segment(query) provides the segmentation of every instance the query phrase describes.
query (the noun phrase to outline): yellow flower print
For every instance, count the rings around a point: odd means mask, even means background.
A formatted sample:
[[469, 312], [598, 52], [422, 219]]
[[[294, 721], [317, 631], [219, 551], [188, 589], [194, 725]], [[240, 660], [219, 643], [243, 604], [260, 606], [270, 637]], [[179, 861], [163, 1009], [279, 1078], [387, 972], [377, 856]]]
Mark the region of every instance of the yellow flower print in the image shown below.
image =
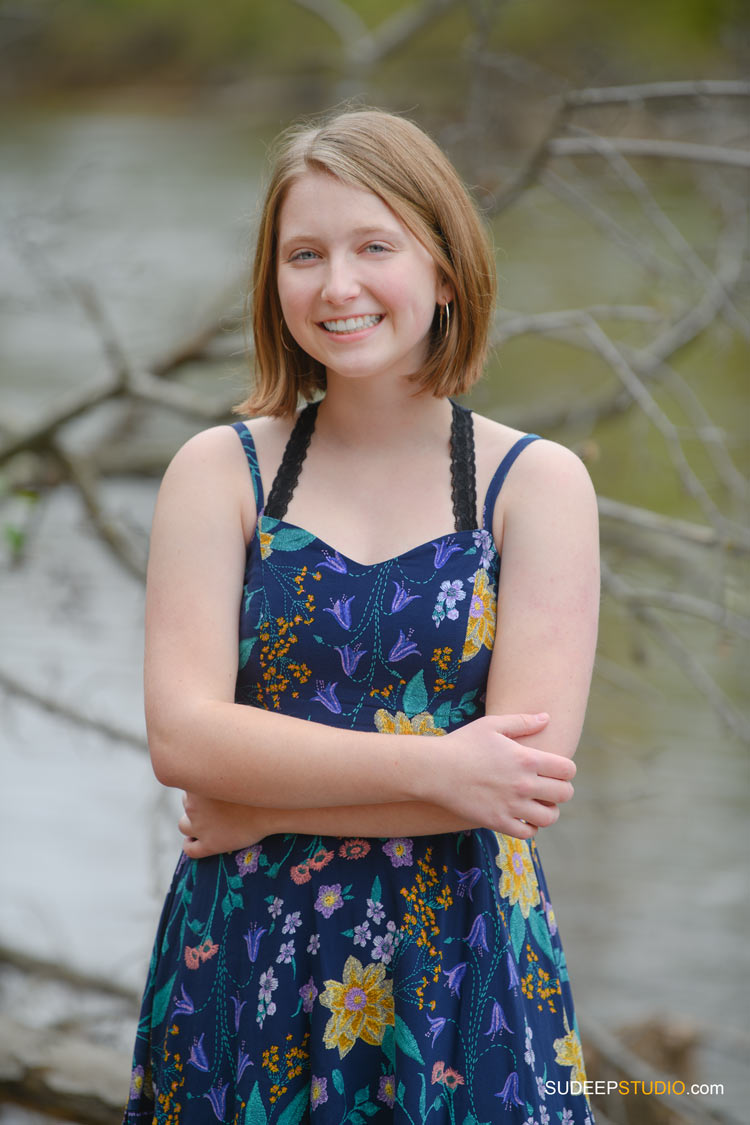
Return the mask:
[[518, 902], [524, 918], [528, 918], [530, 909], [540, 902], [539, 886], [527, 841], [496, 833], [495, 834], [498, 845], [498, 854], [495, 859], [495, 863], [502, 873], [499, 884], [499, 895], [507, 900], [511, 906]]
[[571, 1080], [581, 1083], [585, 1082], [586, 1078], [582, 1047], [576, 1030], [568, 1030], [566, 1036], [554, 1040], [553, 1044], [556, 1054], [555, 1060], [558, 1064], [571, 1067]]
[[435, 725], [433, 716], [428, 712], [422, 712], [409, 719], [405, 713], [400, 711], [394, 715], [381, 708], [375, 714], [375, 724], [379, 732], [394, 734], [423, 735], [439, 736], [447, 734], [445, 730]]
[[326, 989], [319, 997], [319, 1002], [332, 1011], [324, 1032], [324, 1045], [330, 1048], [337, 1047], [341, 1058], [345, 1057], [359, 1038], [371, 1045], [381, 1045], [387, 1025], [393, 1027], [395, 1023], [392, 979], [387, 979], [384, 964], [372, 962], [365, 967], [355, 956], [349, 956], [345, 964], [342, 981], [326, 980]]
[[468, 623], [461, 660], [465, 662], [477, 655], [483, 646], [492, 651], [495, 638], [497, 604], [495, 591], [489, 581], [487, 571], [480, 567], [476, 572], [470, 604]]
[[259, 537], [261, 553], [261, 558], [266, 559], [272, 552], [272, 547], [273, 533], [259, 531]]

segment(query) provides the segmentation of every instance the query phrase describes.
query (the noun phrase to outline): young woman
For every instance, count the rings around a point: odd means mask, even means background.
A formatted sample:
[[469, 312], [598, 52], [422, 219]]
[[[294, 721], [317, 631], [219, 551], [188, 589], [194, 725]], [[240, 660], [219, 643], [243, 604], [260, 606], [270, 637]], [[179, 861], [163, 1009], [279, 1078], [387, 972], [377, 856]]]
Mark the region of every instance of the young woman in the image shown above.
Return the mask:
[[448, 397], [465, 392], [482, 373], [494, 292], [493, 261], [475, 209], [447, 158], [414, 124], [383, 112], [356, 110], [286, 134], [278, 153], [260, 224], [252, 293], [257, 386], [241, 410], [253, 420], [202, 432], [180, 449], [165, 475], [154, 520], [147, 597], [146, 700], [150, 747], [158, 780], [186, 791], [180, 828], [186, 839], [157, 935], [137, 1040], [127, 1123], [293, 1125], [297, 1123], [590, 1122], [580, 1048], [564, 959], [534, 840], [569, 800], [594, 653], [598, 598], [596, 507], [587, 473], [570, 451], [471, 413]]

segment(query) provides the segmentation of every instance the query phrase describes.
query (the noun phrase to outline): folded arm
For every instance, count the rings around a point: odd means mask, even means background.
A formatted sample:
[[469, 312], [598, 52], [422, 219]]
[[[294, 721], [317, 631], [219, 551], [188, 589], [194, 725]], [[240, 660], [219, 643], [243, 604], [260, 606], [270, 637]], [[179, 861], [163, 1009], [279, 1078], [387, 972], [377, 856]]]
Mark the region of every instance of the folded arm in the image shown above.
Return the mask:
[[[504, 732], [500, 718], [479, 720], [444, 738], [415, 741], [414, 737], [350, 731], [238, 705], [232, 701], [237, 670], [237, 623], [246, 545], [256, 513], [246, 511], [247, 471], [234, 435], [227, 429], [201, 434], [178, 455], [165, 478], [155, 520], [149, 576], [146, 677], [147, 717], [155, 771], [162, 782], [190, 791], [208, 824], [208, 801], [214, 801], [212, 824], [221, 814], [239, 835], [254, 828], [259, 838], [276, 831], [340, 835], [421, 835], [484, 825], [524, 837], [558, 818], [558, 805], [571, 797], [574, 766], [560, 763], [573, 755], [580, 734], [593, 660], [598, 600], [596, 507], [587, 473], [577, 458], [559, 446], [540, 441], [524, 452], [525, 470], [511, 472], [493, 530], [503, 549], [497, 635], [487, 689], [487, 716], [516, 715], [519, 702], [530, 715], [543, 708], [553, 716], [548, 725], [522, 719], [522, 728]], [[424, 752], [431, 753], [434, 770], [423, 770]], [[238, 838], [224, 850], [253, 841]], [[192, 836], [189, 816], [182, 830]], [[519, 752], [532, 739], [527, 756]]]

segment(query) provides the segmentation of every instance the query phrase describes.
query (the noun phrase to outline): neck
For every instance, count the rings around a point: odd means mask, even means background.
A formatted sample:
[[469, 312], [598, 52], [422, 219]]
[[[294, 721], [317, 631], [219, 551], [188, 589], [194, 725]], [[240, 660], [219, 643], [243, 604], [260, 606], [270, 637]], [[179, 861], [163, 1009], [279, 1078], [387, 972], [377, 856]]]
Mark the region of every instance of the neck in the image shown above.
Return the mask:
[[380, 380], [349, 380], [329, 377], [326, 395], [319, 409], [316, 429], [325, 434], [328, 440], [343, 447], [376, 448], [381, 451], [386, 447], [400, 447], [407, 441], [413, 445], [438, 437], [443, 439], [449, 430], [451, 409], [449, 400], [437, 398], [429, 392], [415, 393], [415, 386], [404, 379], [394, 381]]

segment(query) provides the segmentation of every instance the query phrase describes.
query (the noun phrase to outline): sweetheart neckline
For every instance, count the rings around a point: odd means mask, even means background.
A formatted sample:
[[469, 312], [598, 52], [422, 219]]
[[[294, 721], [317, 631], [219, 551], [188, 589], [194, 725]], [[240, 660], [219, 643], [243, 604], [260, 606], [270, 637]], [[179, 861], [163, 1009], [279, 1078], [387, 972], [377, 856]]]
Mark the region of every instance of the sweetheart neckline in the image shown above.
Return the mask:
[[[437, 545], [452, 538], [470, 535], [474, 536], [478, 532], [483, 531], [488, 535], [491, 546], [498, 560], [500, 556], [491, 534], [484, 528], [465, 529], [460, 531], [454, 530], [435, 537], [382, 560], [370, 563], [356, 560], [341, 551], [308, 529], [286, 520], [266, 516], [262, 510], [257, 519], [257, 526], [263, 520], [272, 520], [277, 525], [282, 525], [311, 536], [311, 540], [315, 541], [347, 563], [360, 567], [371, 569], [375, 567], [381, 567], [387, 564], [396, 562], [408, 556]], [[254, 532], [251, 544], [256, 537]]]

